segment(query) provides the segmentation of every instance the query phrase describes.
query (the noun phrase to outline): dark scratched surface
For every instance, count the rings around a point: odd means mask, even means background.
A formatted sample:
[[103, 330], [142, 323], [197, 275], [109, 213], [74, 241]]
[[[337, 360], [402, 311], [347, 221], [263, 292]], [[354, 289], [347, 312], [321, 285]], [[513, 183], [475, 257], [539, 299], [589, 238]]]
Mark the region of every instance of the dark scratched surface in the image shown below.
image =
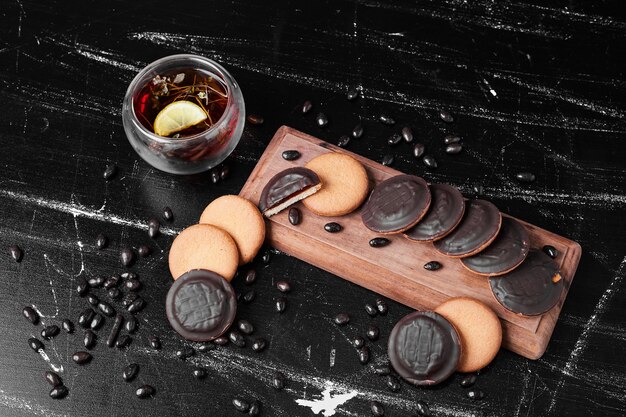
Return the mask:
[[[624, 71], [626, 23], [621, 2], [400, 1], [264, 2], [62, 1], [0, 0], [0, 385], [0, 416], [238, 416], [230, 403], [234, 396], [262, 401], [264, 416], [313, 416], [313, 411], [295, 400], [320, 401], [323, 392], [354, 397], [336, 408], [336, 416], [368, 416], [370, 399], [379, 399], [389, 416], [413, 416], [417, 399], [423, 399], [437, 416], [623, 416], [626, 412], [626, 282], [625, 92]], [[276, 129], [284, 123], [334, 143], [360, 121], [365, 125], [365, 136], [348, 144], [350, 150], [379, 161], [385, 153], [395, 155], [394, 167], [432, 181], [455, 184], [470, 196], [474, 185], [483, 185], [482, 196], [494, 202], [501, 210], [581, 243], [582, 260], [546, 354], [536, 362], [502, 350], [475, 385], [487, 394], [482, 402], [468, 399], [457, 375], [435, 389], [418, 389], [404, 384], [398, 393], [389, 392], [383, 379], [361, 365], [348, 341], [372, 322], [381, 327], [382, 340], [370, 344], [374, 364], [385, 361], [385, 342], [392, 325], [410, 310], [391, 301], [388, 316], [369, 319], [362, 306], [377, 295], [285, 255], [275, 253], [269, 266], [258, 263], [257, 298], [238, 312], [256, 326], [255, 335], [269, 339], [269, 349], [259, 354], [230, 345], [181, 363], [174, 353], [185, 343], [167, 326], [163, 300], [171, 282], [167, 268], [167, 251], [175, 232], [196, 221], [204, 206], [218, 195], [238, 192]], [[208, 175], [177, 177], [156, 171], [139, 159], [128, 144], [121, 125], [121, 102], [129, 81], [140, 68], [161, 56], [187, 51], [219, 60], [241, 84], [248, 111], [265, 116], [264, 126], [247, 126], [237, 151], [229, 159], [233, 174], [225, 181], [213, 186]], [[155, 252], [131, 268], [139, 273], [148, 307], [139, 314], [140, 328], [128, 350], [109, 349], [104, 342], [112, 321], [101, 330], [92, 363], [80, 368], [70, 358], [82, 345], [82, 330], [46, 343], [47, 360], [27, 347], [27, 339], [41, 332], [20, 315], [24, 305], [35, 305], [47, 325], [76, 318], [88, 304], [73, 291], [78, 278], [124, 271], [117, 257], [122, 246], [148, 244]], [[429, 172], [404, 143], [390, 149], [385, 139], [408, 124], [440, 165]], [[172, 207], [176, 220], [154, 241], [146, 235], [147, 219], [167, 205]], [[66, 400], [52, 400], [42, 372], [56, 366], [70, 392]], [[284, 315], [273, 312], [274, 281], [287, 278], [294, 286]], [[441, 139], [450, 132], [463, 136], [464, 149], [460, 155], [445, 155]], [[136, 382], [124, 383], [120, 370], [133, 361], [142, 367]], [[268, 384], [276, 368], [287, 376], [287, 389], [278, 392]], [[134, 390], [146, 382], [157, 388], [153, 399], [138, 400]], [[22, 263], [13, 262], [5, 248], [17, 243], [26, 251]], [[348, 327], [336, 328], [331, 318], [343, 310], [354, 317]], [[534, 184], [517, 184], [514, 173], [528, 170], [538, 177]], [[101, 175], [109, 162], [120, 167], [117, 176], [107, 184]], [[314, 114], [321, 110], [329, 116], [330, 124], [322, 130], [314, 124]], [[344, 98], [349, 86], [362, 87], [362, 97], [351, 103]], [[107, 250], [95, 250], [96, 234], [105, 233], [111, 240]], [[146, 344], [149, 335], [162, 337], [163, 349], [156, 353]], [[441, 107], [454, 114], [455, 123], [445, 125], [436, 115]], [[384, 126], [376, 120], [383, 111], [399, 121], [395, 127]], [[312, 114], [303, 117], [298, 109], [306, 98], [315, 102]], [[210, 372], [206, 380], [193, 379], [192, 370], [199, 365]], [[238, 292], [246, 289], [240, 278], [233, 282]]]

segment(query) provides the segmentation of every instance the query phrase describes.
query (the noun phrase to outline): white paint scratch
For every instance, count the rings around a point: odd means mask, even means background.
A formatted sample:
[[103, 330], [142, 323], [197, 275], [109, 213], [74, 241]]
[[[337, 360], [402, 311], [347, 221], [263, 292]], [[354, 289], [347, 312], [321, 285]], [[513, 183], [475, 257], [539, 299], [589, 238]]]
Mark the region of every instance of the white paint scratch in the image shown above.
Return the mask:
[[299, 406], [309, 407], [314, 414], [322, 413], [323, 417], [329, 417], [335, 415], [337, 407], [356, 397], [359, 393], [356, 391], [352, 391], [345, 393], [332, 395], [334, 388], [332, 384], [329, 384], [322, 393], [322, 398], [318, 400], [311, 400], [299, 399], [295, 401]]
[[331, 348], [329, 357], [330, 355], [329, 361], [330, 367], [334, 367], [335, 363], [336, 356], [336, 352], [335, 348]]
[[0, 390], [0, 406], [15, 410], [20, 410], [33, 416], [52, 417], [68, 417], [68, 414], [60, 414], [36, 404], [34, 404], [25, 399], [6, 394], [4, 390]]
[[47, 354], [44, 349], [39, 349], [38, 352], [45, 362], [47, 362], [51, 368], [54, 372], [60, 373], [64, 372], [64, 369], [62, 365], [56, 365], [52, 362]]

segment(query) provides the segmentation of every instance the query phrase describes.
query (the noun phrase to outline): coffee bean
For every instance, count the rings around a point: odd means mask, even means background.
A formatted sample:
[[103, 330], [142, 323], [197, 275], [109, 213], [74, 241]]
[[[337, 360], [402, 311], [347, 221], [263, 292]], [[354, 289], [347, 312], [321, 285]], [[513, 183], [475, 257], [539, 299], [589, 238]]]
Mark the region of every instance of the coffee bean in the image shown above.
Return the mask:
[[251, 416], [259, 416], [260, 414], [261, 403], [260, 402], [255, 400], [256, 401], [253, 401], [248, 412], [248, 415]]
[[554, 247], [550, 245], [547, 245], [543, 246], [543, 252], [545, 253], [553, 259], [557, 257], [559, 253], [557, 249]]
[[440, 263], [436, 261], [430, 261], [423, 265], [424, 269], [431, 271], [435, 271], [440, 269], [442, 267], [441, 263]]
[[68, 388], [62, 384], [51, 389], [49, 396], [54, 399], [61, 399], [67, 396], [69, 392]]
[[361, 123], [358, 123], [353, 129], [351, 133], [352, 137], [356, 139], [358, 139], [362, 137], [364, 132], [364, 129]]
[[139, 365], [134, 363], [132, 363], [128, 365], [123, 369], [122, 376], [125, 382], [130, 382], [135, 379], [139, 372]]
[[211, 343], [207, 343], [200, 345], [197, 349], [197, 351], [201, 353], [205, 353], [213, 350], [216, 348], [215, 344]]
[[418, 416], [425, 417], [430, 417], [431, 413], [429, 407], [425, 401], [421, 400], [417, 400], [415, 403], [416, 409]]
[[56, 387], [62, 385], [62, 380], [58, 374], [54, 372], [50, 371], [45, 371], [44, 376], [46, 380], [51, 386]]
[[449, 144], [458, 143], [461, 141], [461, 137], [457, 135], [448, 135], [444, 137], [444, 144], [449, 145]]
[[369, 243], [370, 246], [375, 248], [387, 246], [391, 241], [386, 238], [378, 237], [370, 240]]
[[358, 97], [359, 93], [357, 89], [354, 87], [350, 87], [347, 92], [347, 98], [349, 101], [353, 101], [354, 100]]
[[350, 320], [350, 316], [346, 313], [340, 313], [336, 315], [334, 319], [335, 324], [342, 326], [348, 324]]
[[218, 170], [217, 169], [213, 169], [210, 172], [211, 183], [216, 184], [220, 181], [220, 175]]
[[121, 279], [119, 275], [115, 274], [105, 280], [103, 284], [103, 287], [108, 290], [114, 287], [117, 287], [121, 281]]
[[388, 115], [383, 114], [379, 116], [379, 121], [382, 123], [386, 125], [393, 125], [396, 123], [394, 119], [388, 116]]
[[144, 299], [139, 297], [128, 306], [127, 311], [131, 313], [132, 314], [134, 314], [140, 311], [144, 308], [146, 304]]
[[15, 262], [21, 262], [21, 261], [23, 257], [23, 252], [21, 248], [17, 245], [12, 245], [10, 246], [9, 247], [9, 253], [12, 258]]
[[114, 164], [111, 164], [107, 165], [105, 170], [103, 173], [103, 178], [107, 181], [113, 178], [117, 171], [117, 166]]
[[228, 338], [224, 336], [221, 336], [213, 340], [213, 343], [217, 345], [222, 346], [226, 345], [229, 343], [229, 339]]
[[86, 328], [88, 328], [95, 315], [96, 314], [94, 310], [90, 308], [85, 309], [80, 315], [78, 319], [78, 323], [81, 327]]
[[384, 299], [378, 298], [376, 301], [376, 306], [379, 313], [379, 314], [384, 315], [386, 315], [388, 311], [388, 306]]
[[231, 330], [228, 335], [230, 342], [239, 347], [245, 347], [246, 342], [245, 339], [242, 334], [235, 330]]
[[271, 252], [268, 250], [264, 252], [261, 259], [263, 264], [269, 264], [271, 260]]
[[285, 386], [285, 375], [278, 371], [276, 371], [273, 376], [272, 381], [272, 385], [275, 389], [280, 390], [282, 390]]
[[233, 398], [232, 403], [236, 410], [244, 413], [249, 411], [250, 407], [250, 403], [240, 398]]
[[312, 102], [310, 100], [306, 100], [303, 104], [301, 110], [303, 114], [305, 114], [309, 113], [313, 106]]
[[386, 379], [386, 384], [390, 391], [394, 392], [398, 392], [401, 388], [401, 385], [399, 381], [396, 377], [392, 375], [388, 375]]
[[281, 281], [283, 280], [276, 282], [276, 287], [279, 291], [284, 293], [288, 293], [291, 291], [291, 287], [289, 283], [286, 281]]
[[378, 327], [373, 325], [370, 325], [366, 331], [366, 335], [369, 340], [374, 341], [378, 340], [380, 335], [380, 331]]
[[249, 114], [246, 119], [247, 119], [248, 122], [253, 125], [261, 125], [264, 123], [264, 119], [263, 116], [256, 114]]
[[248, 321], [243, 319], [240, 319], [237, 324], [237, 328], [243, 333], [247, 335], [251, 334], [254, 332], [254, 328], [252, 324]]
[[301, 211], [297, 208], [293, 207], [289, 209], [288, 215], [288, 219], [291, 224], [295, 226], [295, 225], [299, 225], [301, 222]]
[[44, 328], [41, 332], [41, 337], [48, 340], [57, 336], [60, 331], [59, 327], [56, 325], [49, 325]]
[[382, 404], [380, 402], [376, 401], [371, 401], [370, 404], [370, 408], [373, 416], [379, 417], [384, 416], [384, 408]]
[[474, 385], [477, 379], [477, 375], [475, 373], [472, 373], [464, 375], [460, 382], [460, 386], [464, 388], [468, 388]]
[[122, 314], [118, 313], [116, 316], [113, 326], [111, 328], [109, 335], [107, 339], [107, 345], [112, 348], [116, 343], [116, 341], [119, 342], [118, 337], [124, 321]]
[[124, 280], [131, 279], [138, 279], [138, 275], [134, 272], [128, 272], [130, 271], [120, 274], [120, 277], [124, 279]]
[[337, 233], [343, 230], [343, 227], [339, 224], [335, 222], [329, 222], [324, 225], [325, 232], [326, 231], [330, 233]]
[[275, 299], [275, 309], [278, 313], [282, 314], [286, 309], [287, 305], [287, 299], [284, 297], [279, 297]]
[[387, 365], [374, 365], [376, 366], [372, 366], [373, 371], [378, 375], [383, 376], [389, 375], [391, 372], [391, 370], [389, 366]]
[[28, 341], [29, 347], [36, 352], [38, 352], [41, 348], [42, 350], [45, 348], [43, 343], [38, 339], [33, 337], [32, 337], [28, 339]]
[[247, 271], [245, 276], [244, 281], [246, 285], [250, 285], [254, 283], [256, 280], [256, 270], [251, 268]]
[[99, 298], [96, 296], [92, 294], [88, 294], [86, 299], [89, 304], [95, 307], [96, 306], [99, 304]]
[[140, 297], [135, 293], [131, 293], [133, 292], [129, 293], [126, 293], [123, 298], [122, 301], [122, 305], [127, 308], [137, 299]]
[[137, 331], [138, 327], [138, 322], [135, 317], [131, 316], [127, 318], [125, 323], [124, 326], [125, 329], [128, 333], [133, 334]]
[[125, 247], [120, 253], [120, 258], [122, 265], [123, 265], [127, 267], [133, 264], [135, 259], [135, 255], [133, 249], [128, 247]]
[[230, 171], [230, 165], [225, 163], [224, 163], [219, 170], [220, 180], [224, 181], [225, 180], [229, 177]]
[[368, 303], [366, 304], [365, 305], [365, 309], [366, 311], [369, 316], [374, 317], [378, 314], [378, 310], [377, 309], [374, 305]]
[[256, 296], [256, 292], [253, 290], [248, 290], [247, 293], [246, 291], [242, 297], [242, 301], [246, 304], [248, 304], [250, 303], [254, 300]]
[[472, 192], [473, 191], [475, 195], [479, 196], [483, 194], [484, 192], [484, 187], [480, 184], [474, 184], [472, 188]]
[[484, 397], [484, 392], [478, 389], [472, 389], [467, 392], [467, 397], [472, 400], [482, 400]]
[[121, 298], [122, 294], [122, 292], [118, 289], [120, 288], [111, 288], [108, 292], [108, 296], [113, 300], [117, 300]]
[[84, 347], [89, 350], [90, 350], [95, 346], [96, 342], [96, 337], [95, 333], [91, 330], [87, 329], [84, 334], [83, 343]]
[[301, 154], [299, 151], [295, 150], [286, 150], [282, 152], [282, 158], [288, 161], [292, 161], [296, 160], [300, 158]]
[[38, 313], [32, 307], [28, 306], [23, 308], [23, 316], [33, 324], [35, 325], [39, 323], [40, 318]]
[[169, 206], [165, 206], [167, 207], [164, 207], [162, 213], [162, 217], [167, 221], [172, 221], [173, 219], [173, 213], [170, 207]]
[[389, 166], [393, 164], [394, 160], [394, 156], [389, 154], [385, 154], [387, 155], [384, 155], [381, 162], [383, 166]]
[[89, 289], [89, 285], [86, 279], [82, 277], [79, 277], [78, 280], [76, 287], [76, 290], [80, 297], [84, 296], [88, 293]]
[[328, 120], [327, 116], [323, 113], [319, 113], [316, 117], [316, 123], [319, 127], [323, 127], [327, 125], [328, 124]]
[[98, 288], [102, 287], [106, 279], [104, 276], [94, 276], [90, 278], [87, 281], [90, 287], [94, 288]]
[[461, 143], [454, 143], [446, 146], [445, 151], [448, 154], [457, 154], [461, 152], [463, 148]]
[[258, 338], [254, 340], [252, 346], [252, 350], [256, 352], [260, 352], [260, 351], [264, 350], [267, 344], [266, 340], [262, 338]]
[[151, 347], [156, 350], [160, 350], [162, 346], [160, 339], [156, 336], [150, 336], [148, 339], [148, 341]]
[[441, 109], [439, 112], [439, 116], [441, 120], [447, 123], [451, 123], [455, 120], [454, 119], [451, 113], [450, 114], [447, 110]]
[[338, 146], [343, 148], [345, 147], [349, 144], [350, 140], [350, 136], [346, 135], [341, 135], [338, 141], [337, 147]]
[[529, 183], [534, 182], [536, 178], [534, 174], [530, 172], [519, 172], [515, 174], [515, 178], [520, 182], [525, 183]]
[[71, 334], [73, 333], [75, 328], [74, 324], [71, 320], [67, 319], [64, 319], [62, 322], [62, 327], [65, 332], [69, 334]]
[[103, 234], [101, 233], [97, 235], [96, 240], [96, 245], [97, 249], [101, 250], [105, 248], [107, 248], [106, 247], [108, 243], [108, 238]]
[[355, 348], [359, 349], [365, 346], [365, 338], [364, 340], [361, 336], [357, 336], [352, 340], [352, 344]]
[[402, 136], [400, 134], [394, 133], [388, 138], [387, 143], [392, 146], [394, 146], [398, 144], [402, 140]]
[[185, 360], [195, 355], [195, 351], [192, 347], [186, 346], [180, 349], [181, 350], [176, 351], [176, 355], [179, 359], [184, 360]]
[[149, 237], [154, 239], [155, 238], [159, 235], [161, 225], [158, 219], [154, 217], [151, 217], [148, 221], [148, 233]]
[[96, 313], [91, 321], [90, 325], [91, 329], [96, 330], [98, 330], [104, 323], [104, 318], [105, 317], [100, 314]]
[[434, 169], [438, 167], [438, 165], [436, 159], [431, 155], [425, 155], [422, 160], [425, 166], [429, 168]]
[[132, 280], [127, 280], [124, 285], [125, 288], [130, 291], [138, 291], [141, 289], [141, 285], [142, 286], [140, 281], [136, 279], [130, 279]]
[[206, 370], [201, 368], [198, 368], [193, 370], [193, 376], [197, 379], [202, 379], [206, 378], [208, 374]]
[[132, 343], [132, 338], [128, 335], [123, 335], [119, 337], [115, 343], [115, 347], [119, 349], [122, 349], [130, 345], [131, 341]]
[[140, 245], [137, 250], [140, 257], [146, 257], [151, 253], [151, 249], [149, 246], [145, 245]]
[[79, 365], [83, 365], [87, 363], [92, 359], [92, 355], [88, 352], [82, 351], [77, 351], [72, 355], [72, 359], [75, 363]]
[[155, 389], [150, 385], [144, 385], [142, 386], [136, 390], [136, 396], [141, 399], [144, 399], [153, 396], [155, 393]]
[[421, 143], [416, 143], [413, 148], [413, 154], [415, 158], [420, 158], [425, 152], [425, 146]]
[[406, 143], [410, 143], [413, 141], [414, 137], [413, 132], [411, 128], [407, 126], [406, 126], [402, 128], [401, 133], [402, 137]]

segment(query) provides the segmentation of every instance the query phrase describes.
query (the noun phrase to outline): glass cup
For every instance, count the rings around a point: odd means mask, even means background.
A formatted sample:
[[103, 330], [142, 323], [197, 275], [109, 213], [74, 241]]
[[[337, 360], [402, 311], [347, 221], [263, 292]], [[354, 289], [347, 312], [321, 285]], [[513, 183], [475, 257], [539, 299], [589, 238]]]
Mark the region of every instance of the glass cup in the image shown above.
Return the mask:
[[[184, 175], [204, 172], [218, 165], [230, 155], [240, 140], [245, 122], [245, 107], [242, 92], [234, 79], [221, 65], [207, 58], [189, 54], [180, 54], [162, 58], [148, 65], [137, 74], [128, 87], [123, 103], [122, 112], [123, 126], [129, 142], [142, 159], [157, 169], [174, 174]], [[215, 80], [223, 84], [228, 98], [225, 110], [221, 118], [208, 129], [196, 135], [177, 139], [160, 136], [148, 129], [138, 120], [133, 101], [145, 85], [158, 75], [176, 70], [195, 68], [211, 73]]]

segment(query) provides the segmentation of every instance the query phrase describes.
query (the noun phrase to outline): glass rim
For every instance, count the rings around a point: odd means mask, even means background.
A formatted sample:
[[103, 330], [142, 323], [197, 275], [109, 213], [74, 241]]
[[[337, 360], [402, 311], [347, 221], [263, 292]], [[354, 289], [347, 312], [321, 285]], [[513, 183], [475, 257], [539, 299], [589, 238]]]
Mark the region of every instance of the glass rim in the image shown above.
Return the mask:
[[[209, 58], [203, 56], [192, 54], [176, 54], [163, 57], [150, 63], [138, 72], [130, 83], [125, 96], [124, 102], [130, 106], [129, 112], [132, 116], [131, 120], [135, 125], [139, 129], [153, 141], [165, 144], [180, 144], [194, 141], [200, 139], [204, 139], [206, 135], [211, 133], [222, 125], [226, 121], [233, 110], [233, 93], [236, 82], [230, 73], [217, 62]], [[134, 103], [134, 94], [141, 79], [148, 73], [154, 70], [163, 64], [185, 59], [198, 60], [211, 67], [210, 70], [220, 77], [227, 90], [227, 95], [228, 99], [224, 113], [221, 116], [211, 127], [197, 134], [183, 138], [171, 138], [158, 135], [145, 127], [139, 120], [135, 112]]]

